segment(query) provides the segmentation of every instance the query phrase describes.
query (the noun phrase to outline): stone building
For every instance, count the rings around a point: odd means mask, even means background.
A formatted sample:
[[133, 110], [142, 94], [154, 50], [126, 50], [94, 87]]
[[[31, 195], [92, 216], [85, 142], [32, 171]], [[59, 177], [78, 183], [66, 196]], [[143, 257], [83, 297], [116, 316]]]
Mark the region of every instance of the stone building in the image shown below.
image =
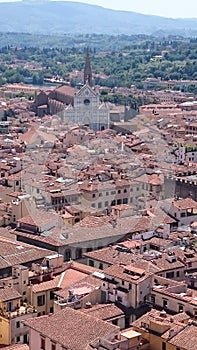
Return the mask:
[[109, 128], [109, 122], [110, 116], [109, 107], [104, 103], [100, 103], [99, 94], [97, 90], [92, 87], [93, 85], [92, 76], [92, 72], [89, 54], [87, 51], [84, 73], [84, 86], [80, 90], [76, 92], [74, 96], [73, 103], [70, 103], [65, 109], [62, 115], [62, 119], [65, 121], [71, 121], [74, 123], [86, 125], [92, 129], [97, 131], [102, 130]]

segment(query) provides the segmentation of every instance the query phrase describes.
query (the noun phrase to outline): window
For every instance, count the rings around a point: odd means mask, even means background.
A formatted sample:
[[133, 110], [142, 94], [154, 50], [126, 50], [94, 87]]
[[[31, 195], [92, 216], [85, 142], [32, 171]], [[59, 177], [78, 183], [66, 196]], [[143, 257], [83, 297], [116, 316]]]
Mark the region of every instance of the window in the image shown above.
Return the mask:
[[64, 260], [66, 261], [70, 261], [71, 257], [71, 253], [70, 249], [66, 249], [68, 250], [65, 250], [64, 256]]
[[50, 307], [50, 313], [53, 313], [54, 310], [53, 307]]
[[133, 289], [132, 288], [132, 284], [129, 283], [129, 290]]
[[51, 350], [56, 350], [56, 344], [55, 343], [51, 343]]
[[86, 251], [89, 252], [91, 252], [93, 249], [90, 247], [88, 247]]
[[122, 302], [122, 297], [118, 296], [117, 299], [118, 302]]
[[94, 261], [93, 260], [89, 260], [89, 266], [94, 267]]
[[127, 193], [127, 189], [124, 189], [124, 193]]
[[16, 184], [16, 186], [19, 186], [19, 181], [17, 179]]
[[99, 193], [99, 197], [102, 197], [102, 193]]
[[103, 270], [103, 264], [101, 263], [99, 263], [99, 269]]
[[109, 205], [108, 201], [105, 202], [105, 207], [108, 207]]
[[53, 291], [50, 291], [50, 300], [54, 300], [54, 295]]
[[178, 310], [179, 313], [183, 312], [184, 307], [182, 307], [184, 306], [180, 304], [179, 307], [179, 312]]
[[42, 296], [38, 296], [37, 299], [37, 306], [41, 306], [45, 305], [45, 295], [40, 295]]
[[97, 197], [96, 196], [93, 192], [92, 197], [93, 198]]
[[110, 195], [109, 194], [109, 192], [106, 192], [106, 196]]
[[151, 295], [151, 303], [155, 304], [155, 296]]
[[180, 277], [180, 273], [181, 272], [177, 271], [176, 276], [179, 277]]
[[28, 344], [28, 335], [26, 334], [24, 334], [23, 338], [23, 342], [24, 344]]
[[166, 273], [166, 278], [170, 278], [168, 279], [173, 278], [174, 278], [174, 271]]
[[123, 204], [127, 204], [128, 203], [128, 199], [127, 198], [123, 198]]
[[76, 251], [76, 259], [81, 259], [82, 257], [82, 248], [77, 248]]
[[17, 336], [16, 339], [16, 343], [19, 343], [20, 341], [20, 336]]
[[163, 307], [166, 308], [167, 308], [168, 304], [168, 301], [167, 300], [163, 300]]
[[41, 337], [41, 346], [40, 346], [42, 350], [45, 350], [45, 338]]
[[145, 329], [147, 328], [147, 324], [145, 322], [141, 322], [141, 327]]
[[166, 350], [166, 343], [162, 342], [162, 350]]
[[118, 190], [118, 194], [122, 193], [121, 192], [121, 190]]
[[114, 325], [118, 325], [118, 320], [116, 319], [114, 320], [112, 320], [112, 324]]
[[20, 321], [17, 321], [16, 324], [16, 328], [20, 328]]
[[184, 213], [185, 212], [181, 213], [181, 217], [185, 217], [187, 215]]
[[101, 209], [102, 207], [102, 202], [99, 202], [98, 205], [98, 209]]
[[123, 279], [122, 282], [123, 287], [125, 283]]

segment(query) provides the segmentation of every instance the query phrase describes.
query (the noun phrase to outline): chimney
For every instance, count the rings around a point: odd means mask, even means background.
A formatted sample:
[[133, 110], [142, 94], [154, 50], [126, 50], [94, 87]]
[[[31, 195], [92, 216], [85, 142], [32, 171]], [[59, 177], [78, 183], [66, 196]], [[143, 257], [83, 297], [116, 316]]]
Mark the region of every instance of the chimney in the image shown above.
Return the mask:
[[169, 338], [172, 338], [175, 334], [174, 330], [172, 329], [170, 329], [169, 332]]
[[165, 318], [167, 317], [166, 311], [164, 310], [163, 309], [160, 313], [160, 317]]
[[86, 309], [88, 309], [92, 308], [92, 305], [90, 301], [86, 303]]

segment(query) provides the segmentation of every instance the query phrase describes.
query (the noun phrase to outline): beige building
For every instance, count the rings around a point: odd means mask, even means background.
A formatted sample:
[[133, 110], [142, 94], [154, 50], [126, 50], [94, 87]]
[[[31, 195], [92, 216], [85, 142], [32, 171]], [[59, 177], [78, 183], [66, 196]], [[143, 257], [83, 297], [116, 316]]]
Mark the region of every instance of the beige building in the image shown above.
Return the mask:
[[177, 282], [173, 280], [169, 279], [162, 278], [155, 276], [153, 280], [153, 285], [151, 294], [149, 300], [152, 306], [157, 308], [166, 310], [167, 312], [174, 313], [178, 313], [185, 312], [193, 318], [197, 318], [197, 294], [196, 290], [188, 288], [186, 282]]
[[180, 313], [173, 316], [169, 315], [164, 311], [160, 311], [152, 310], [141, 317], [137, 320], [133, 322], [133, 329], [141, 334], [142, 338], [148, 343], [148, 350], [191, 350], [195, 348], [197, 325], [196, 327], [196, 322], [192, 322], [189, 318], [185, 313]]
[[102, 284], [102, 297], [104, 302], [112, 302], [125, 307], [127, 311], [130, 315], [131, 319], [135, 319], [135, 317], [140, 307], [144, 305], [151, 292], [152, 278], [152, 274], [147, 272], [143, 269], [137, 268], [131, 265], [124, 266], [120, 265], [113, 265], [106, 269], [104, 273], [105, 277]]
[[[121, 332], [119, 327], [80, 311], [77, 311], [70, 308], [66, 308], [56, 314], [37, 318], [39, 319], [27, 321], [24, 323], [30, 328], [30, 340], [29, 342], [30, 350], [36, 350], [40, 348], [44, 350], [50, 349], [55, 350], [69, 349], [76, 350], [85, 350], [93, 348], [99, 350], [116, 350], [121, 349], [134, 350], [138, 350], [141, 343], [142, 338], [140, 333], [130, 329]], [[146, 350], [149, 348], [141, 346], [141, 350]], [[63, 327], [64, 332], [61, 331]]]

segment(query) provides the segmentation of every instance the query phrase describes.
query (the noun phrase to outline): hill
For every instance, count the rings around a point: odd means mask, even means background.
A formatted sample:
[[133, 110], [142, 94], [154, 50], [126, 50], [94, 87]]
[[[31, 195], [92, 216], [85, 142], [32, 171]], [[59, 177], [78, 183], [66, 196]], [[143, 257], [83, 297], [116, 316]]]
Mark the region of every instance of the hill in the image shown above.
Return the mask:
[[83, 3], [44, 0], [42, 1], [30, 1], [25, 1], [0, 3], [0, 32], [36, 33], [45, 34], [59, 34], [68, 33], [79, 34], [93, 33], [102, 34], [147, 34], [160, 35], [169, 34], [189, 36], [193, 36], [197, 35], [197, 19], [174, 19], [123, 11], [117, 11], [104, 8], [99, 6], [83, 4]]

